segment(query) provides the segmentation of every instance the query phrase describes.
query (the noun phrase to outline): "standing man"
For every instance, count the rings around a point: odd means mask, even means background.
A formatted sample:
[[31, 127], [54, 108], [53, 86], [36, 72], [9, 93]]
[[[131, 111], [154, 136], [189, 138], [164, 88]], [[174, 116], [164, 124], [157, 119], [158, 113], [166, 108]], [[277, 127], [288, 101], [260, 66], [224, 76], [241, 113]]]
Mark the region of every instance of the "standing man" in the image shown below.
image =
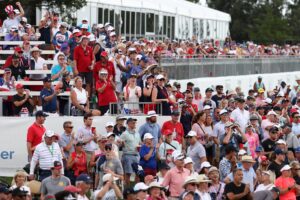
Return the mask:
[[58, 161], [54, 161], [53, 166], [52, 168], [51, 166], [51, 176], [48, 177], [43, 180], [41, 184], [41, 200], [44, 200], [44, 197], [47, 195], [54, 195], [59, 192], [64, 190], [65, 187], [71, 185], [70, 180], [70, 179], [62, 175], [61, 176], [62, 163], [61, 163]]
[[236, 149], [231, 145], [230, 145], [226, 147], [225, 150], [226, 155], [224, 156], [220, 162], [219, 166], [220, 174], [220, 180], [223, 182], [226, 177], [227, 177], [234, 168], [237, 161], [236, 156]]
[[51, 79], [47, 77], [46, 77], [43, 79], [44, 87], [40, 92], [40, 96], [42, 100], [42, 107], [44, 112], [51, 113], [56, 113], [57, 111], [57, 95], [59, 94], [60, 90], [55, 90], [52, 88]]
[[85, 113], [84, 116], [84, 125], [79, 128], [75, 138], [76, 138], [76, 141], [80, 141], [84, 143], [85, 143], [84, 148], [87, 158], [87, 163], [90, 163], [91, 158], [97, 148], [96, 139], [97, 141], [97, 136], [95, 132], [92, 132], [92, 129], [93, 117], [92, 113]]
[[164, 178], [162, 185], [164, 187], [169, 187], [170, 195], [169, 200], [178, 200], [181, 194], [184, 190], [182, 186], [183, 186], [185, 179], [190, 175], [190, 171], [188, 169], [184, 168], [184, 156], [181, 152], [177, 151], [174, 151], [173, 153], [173, 157], [175, 166], [167, 172], [167, 173]]
[[122, 143], [123, 149], [123, 153], [121, 161], [125, 174], [125, 183], [126, 185], [130, 183], [130, 175], [135, 172], [132, 168], [132, 164], [134, 163], [138, 163], [139, 161], [139, 153], [138, 151], [140, 146], [141, 140], [140, 134], [136, 131], [136, 121], [138, 121], [134, 118], [128, 118], [127, 121], [127, 129], [120, 137]]
[[14, 112], [15, 116], [32, 116], [34, 103], [30, 94], [29, 90], [25, 90], [25, 95], [24, 92], [24, 86], [20, 83], [16, 85], [16, 87], [17, 95], [16, 93], [13, 97]]
[[300, 116], [298, 112], [294, 112], [293, 114], [292, 112], [292, 121], [293, 119], [292, 126], [292, 132], [296, 135], [300, 142], [300, 124], [299, 122]]
[[28, 160], [31, 161], [32, 156], [35, 149], [37, 145], [41, 143], [42, 139], [43, 136], [46, 130], [44, 126], [43, 125], [48, 115], [46, 114], [42, 111], [37, 111], [35, 115], [36, 120], [35, 121], [28, 129], [27, 132], [27, 144]]
[[207, 105], [211, 105], [212, 109], [215, 109], [216, 108], [216, 104], [215, 101], [212, 100], [212, 93], [214, 90], [210, 87], [206, 89], [205, 92], [205, 97], [201, 100], [199, 105], [198, 106], [198, 107], [200, 111], [203, 110], [204, 106]]
[[213, 95], [211, 99], [216, 103], [216, 107], [218, 108], [220, 104], [221, 100], [225, 98], [225, 96], [223, 92], [223, 85], [217, 85], [216, 88], [216, 92], [218, 92], [214, 95]]
[[154, 110], [150, 111], [148, 111], [146, 119], [146, 123], [140, 127], [139, 132], [141, 138], [145, 137], [144, 136], [144, 134], [149, 133], [154, 137], [154, 146], [156, 146], [156, 144], [161, 143], [161, 130], [159, 124], [157, 124], [157, 116], [158, 116]]
[[265, 90], [265, 86], [263, 82], [262, 81], [262, 76], [258, 76], [258, 81], [254, 83], [253, 88], [253, 90], [257, 93], [260, 88], [263, 88], [261, 89]]
[[[32, 157], [32, 159], [30, 165], [30, 173], [29, 179], [33, 180], [34, 178], [34, 170], [37, 164], [39, 163], [39, 181], [41, 181], [51, 175], [51, 169], [53, 166], [54, 161], [58, 161], [62, 164], [62, 157], [61, 150], [58, 144], [53, 142], [55, 136], [54, 131], [50, 130], [47, 130], [44, 135], [44, 142], [40, 143], [36, 148]], [[65, 173], [64, 172], [63, 168], [61, 168], [61, 174]]]
[[64, 153], [64, 157], [65, 157], [67, 161], [69, 157], [72, 152], [74, 152], [74, 142], [75, 136], [73, 130], [73, 126], [71, 121], [65, 121], [63, 125], [64, 131], [64, 133], [60, 136], [59, 140], [59, 144], [61, 148], [63, 148]]
[[79, 75], [86, 84], [86, 89], [88, 92], [89, 96], [91, 96], [91, 88], [93, 81], [93, 71], [95, 62], [95, 58], [93, 53], [93, 49], [89, 46], [88, 47], [89, 40], [88, 36], [87, 36], [83, 34], [81, 37], [80, 44], [74, 48], [74, 63], [75, 75], [78, 71]]
[[161, 131], [164, 135], [167, 130], [168, 130], [172, 132], [172, 136], [174, 140], [175, 140], [181, 144], [183, 144], [184, 138], [184, 131], [183, 126], [179, 121], [179, 115], [180, 115], [179, 111], [173, 111], [171, 114], [171, 120], [164, 122]]
[[187, 156], [191, 158], [193, 158], [192, 159], [194, 163], [194, 168], [195, 172], [200, 172], [201, 168], [201, 163], [202, 163], [207, 160], [206, 156], [206, 152], [205, 149], [202, 144], [198, 141], [197, 137], [197, 133], [195, 131], [191, 131], [187, 134], [188, 142], [190, 145], [187, 150]]
[[250, 112], [244, 109], [245, 105], [245, 100], [242, 98], [238, 98], [236, 99], [237, 103], [237, 107], [236, 109], [232, 111], [231, 116], [232, 119], [240, 126], [240, 130], [243, 132], [245, 132], [245, 129], [250, 117], [249, 113]]

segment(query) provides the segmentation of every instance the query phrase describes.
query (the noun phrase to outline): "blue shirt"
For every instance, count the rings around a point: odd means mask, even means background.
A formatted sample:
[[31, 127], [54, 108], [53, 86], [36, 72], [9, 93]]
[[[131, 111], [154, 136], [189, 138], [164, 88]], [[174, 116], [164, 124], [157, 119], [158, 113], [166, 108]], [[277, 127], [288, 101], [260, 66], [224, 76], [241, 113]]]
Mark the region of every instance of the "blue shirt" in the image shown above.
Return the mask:
[[57, 97], [55, 94], [54, 96], [51, 100], [46, 102], [44, 99], [45, 97], [50, 96], [54, 93], [53, 87], [49, 90], [45, 88], [43, 88], [40, 93], [40, 96], [42, 100], [42, 105], [43, 111], [48, 112], [56, 112], [57, 106], [57, 101], [56, 103]]
[[[65, 147], [71, 142], [72, 135], [71, 134], [67, 135], [66, 133], [63, 133], [60, 137], [58, 142], [59, 146], [64, 148]], [[74, 152], [74, 145], [72, 145], [69, 151], [65, 151], [64, 149], [64, 154], [66, 158], [69, 158], [70, 154], [70, 153]]]
[[156, 169], [157, 164], [156, 161], [156, 151], [155, 147], [154, 149], [151, 156], [149, 160], [146, 161], [144, 158], [144, 156], [148, 154], [150, 150], [150, 147], [147, 147], [147, 146], [143, 144], [141, 147], [140, 152], [140, 164], [145, 170], [145, 168]]
[[150, 133], [154, 138], [154, 144], [155, 146], [158, 142], [161, 136], [161, 130], [160, 126], [156, 123], [153, 124], [148, 122], [146, 123], [140, 127], [139, 131], [140, 137], [141, 135], [141, 139], [142, 141], [145, 133]]
[[[52, 76], [59, 73], [61, 71], [62, 67], [60, 65], [56, 65], [52, 67], [51, 72], [51, 76]], [[72, 67], [71, 66], [67, 66], [66, 69], [69, 73], [70, 71], [70, 74], [73, 74]], [[54, 80], [55, 81], [56, 81], [60, 78], [62, 78], [62, 74], [60, 77]]]
[[[138, 74], [143, 71], [141, 67], [139, 65], [137, 66], [133, 66], [131, 70], [131, 74]], [[142, 78], [143, 77], [137, 79], [137, 85], [141, 87], [142, 89], [143, 87], [143, 82]]]

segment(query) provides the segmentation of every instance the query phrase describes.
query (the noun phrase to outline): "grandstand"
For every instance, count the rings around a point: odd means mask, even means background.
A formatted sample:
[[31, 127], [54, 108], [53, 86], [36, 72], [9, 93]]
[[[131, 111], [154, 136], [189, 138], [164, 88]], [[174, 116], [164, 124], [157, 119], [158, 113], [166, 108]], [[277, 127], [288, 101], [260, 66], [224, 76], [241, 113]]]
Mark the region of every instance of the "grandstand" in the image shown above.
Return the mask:
[[96, 24], [110, 22], [115, 27], [117, 34], [121, 34], [127, 39], [138, 38], [146, 36], [147, 38], [156, 39], [170, 38], [171, 39], [185, 39], [192, 38], [194, 35], [196, 40], [211, 39], [211, 38], [215, 39], [224, 40], [229, 34], [229, 25], [231, 18], [229, 14], [212, 9], [207, 7], [181, 0], [154, 0], [150, 1], [140, 0], [88, 0], [87, 5], [76, 12], [78, 23], [84, 18], [87, 18], [91, 24]]

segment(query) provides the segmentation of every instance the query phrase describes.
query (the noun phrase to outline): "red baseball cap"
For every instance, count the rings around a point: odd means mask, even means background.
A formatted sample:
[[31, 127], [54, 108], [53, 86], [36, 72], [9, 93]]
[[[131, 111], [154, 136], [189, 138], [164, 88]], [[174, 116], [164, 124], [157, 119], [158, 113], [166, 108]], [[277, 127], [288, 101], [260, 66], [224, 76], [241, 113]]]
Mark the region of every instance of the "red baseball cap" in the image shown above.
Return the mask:
[[18, 52], [23, 52], [22, 48], [20, 47], [16, 47], [15, 46], [14, 51], [20, 53]]
[[24, 88], [22, 84], [20, 83], [19, 82], [16, 86], [16, 89], [19, 89]]
[[166, 135], [167, 136], [172, 134], [173, 132], [169, 129], [168, 129], [164, 131], [164, 135]]
[[68, 185], [70, 186], [66, 186], [64, 189], [64, 191], [69, 191], [70, 192], [77, 193], [81, 191], [81, 189], [76, 187], [72, 185]]
[[261, 156], [261, 161], [265, 161], [269, 159], [265, 156]]
[[102, 57], [104, 57], [108, 56], [108, 53], [106, 51], [102, 51], [101, 54]]

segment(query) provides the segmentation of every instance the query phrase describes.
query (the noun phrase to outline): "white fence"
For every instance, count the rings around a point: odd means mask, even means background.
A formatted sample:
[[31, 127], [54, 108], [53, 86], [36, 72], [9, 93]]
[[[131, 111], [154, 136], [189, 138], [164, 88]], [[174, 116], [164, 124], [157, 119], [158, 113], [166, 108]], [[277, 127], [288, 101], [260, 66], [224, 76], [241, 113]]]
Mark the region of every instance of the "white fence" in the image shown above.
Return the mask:
[[[4, 118], [6, 117], [0, 117], [0, 124], [1, 130], [0, 139], [1, 143], [0, 148], [0, 176], [13, 176], [17, 169], [21, 169], [28, 163], [27, 159], [26, 136], [28, 127], [34, 122], [35, 118], [33, 117], [20, 118], [14, 117]], [[60, 135], [63, 133], [63, 123], [68, 120], [73, 122], [75, 132], [83, 123], [83, 117], [47, 117], [45, 124], [46, 129], [50, 129], [53, 130]], [[105, 134], [105, 124], [110, 121], [115, 123], [115, 117], [107, 116], [100, 117], [95, 117], [93, 121], [93, 126], [95, 126], [98, 134]], [[146, 121], [144, 116], [137, 116], [137, 130]], [[169, 117], [158, 116], [158, 122], [162, 127], [163, 121], [169, 120]]]

